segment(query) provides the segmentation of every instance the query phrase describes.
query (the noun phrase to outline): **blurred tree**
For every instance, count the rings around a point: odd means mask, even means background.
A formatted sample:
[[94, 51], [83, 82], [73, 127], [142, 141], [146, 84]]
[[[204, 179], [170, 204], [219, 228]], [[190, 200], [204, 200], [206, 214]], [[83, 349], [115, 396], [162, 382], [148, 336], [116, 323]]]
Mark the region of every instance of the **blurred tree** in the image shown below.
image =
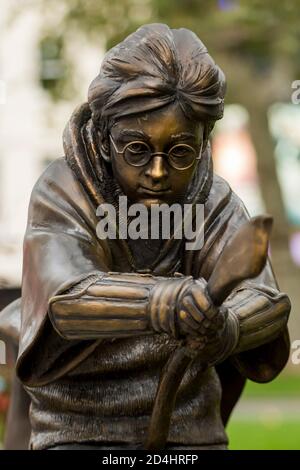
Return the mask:
[[40, 83], [42, 87], [50, 93], [53, 99], [58, 99], [64, 94], [63, 91], [64, 85], [67, 85], [68, 80], [65, 80], [66, 71], [66, 64], [64, 59], [63, 61], [63, 39], [60, 37], [56, 37], [53, 35], [49, 37], [42, 37], [39, 47], [40, 51]]
[[[165, 22], [174, 28], [187, 27], [194, 31], [204, 42], [227, 76], [229, 85], [227, 102], [239, 102], [247, 108], [250, 114], [250, 127], [258, 157], [258, 167], [262, 192], [267, 209], [275, 218], [273, 237], [274, 254], [280, 253], [280, 260], [273, 259], [279, 267], [283, 256], [286, 262], [289, 258], [287, 222], [276, 171], [272, 140], [268, 127], [267, 115], [270, 104], [276, 101], [285, 100], [290, 101], [292, 81], [300, 77], [300, 64], [298, 59], [300, 40], [300, 33], [298, 21], [299, 7], [297, 0], [202, 0], [124, 0], [55, 0], [49, 2], [44, 0], [31, 0], [30, 4], [42, 11], [46, 19], [47, 11], [56, 19], [54, 24], [45, 20], [45, 36], [49, 35], [49, 29], [55, 30], [55, 35], [70, 40], [70, 36], [82, 32], [93, 41], [104, 42], [106, 48], [110, 48], [143, 23], [152, 22]], [[22, 10], [27, 2], [18, 5], [18, 11]]]

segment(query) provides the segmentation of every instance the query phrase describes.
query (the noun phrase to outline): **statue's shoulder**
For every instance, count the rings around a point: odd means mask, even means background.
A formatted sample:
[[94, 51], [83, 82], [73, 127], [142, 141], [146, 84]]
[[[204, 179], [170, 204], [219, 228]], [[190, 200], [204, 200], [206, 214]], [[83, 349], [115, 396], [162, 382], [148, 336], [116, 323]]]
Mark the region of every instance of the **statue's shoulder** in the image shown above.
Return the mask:
[[222, 196], [226, 196], [230, 193], [232, 193], [232, 190], [229, 184], [225, 179], [218, 175], [219, 174], [214, 173], [213, 176], [213, 180], [211, 190], [216, 192], [218, 195]]
[[41, 192], [50, 194], [51, 192], [58, 193], [61, 191], [64, 193], [68, 193], [71, 197], [78, 195], [78, 193], [82, 193], [82, 188], [74, 173], [68, 164], [65, 157], [58, 158], [51, 163], [50, 163], [38, 179], [33, 188], [32, 197]]
[[[70, 167], [66, 159], [62, 157], [55, 160], [46, 168], [37, 181], [32, 191], [29, 205], [28, 220], [31, 224], [48, 224], [48, 222], [55, 223], [55, 220], [61, 219], [64, 214], [72, 214], [77, 217], [76, 214], [81, 217], [85, 217], [86, 223], [95, 224], [96, 211], [85, 190], [79, 181], [75, 173]], [[56, 213], [56, 219], [51, 220], [54, 212]], [[49, 215], [52, 210], [52, 216]]]
[[52, 183], [56, 183], [58, 185], [63, 185], [70, 182], [76, 182], [76, 178], [73, 172], [66, 161], [65, 157], [61, 157], [56, 159], [48, 165], [40, 176], [36, 183], [35, 187], [39, 187], [43, 185], [48, 185]]
[[209, 195], [205, 204], [205, 208], [207, 217], [209, 219], [213, 222], [214, 219], [219, 216], [224, 217], [224, 220], [230, 218], [230, 217], [244, 219], [245, 217], [248, 218], [248, 212], [243, 202], [237, 194], [233, 191], [228, 182], [218, 175], [214, 174], [213, 181]]
[[219, 207], [220, 209], [229, 204], [235, 203], [236, 194], [232, 190], [228, 182], [218, 175], [214, 173], [213, 175], [213, 179], [210, 191], [205, 205], [206, 205], [207, 210], [215, 210]]

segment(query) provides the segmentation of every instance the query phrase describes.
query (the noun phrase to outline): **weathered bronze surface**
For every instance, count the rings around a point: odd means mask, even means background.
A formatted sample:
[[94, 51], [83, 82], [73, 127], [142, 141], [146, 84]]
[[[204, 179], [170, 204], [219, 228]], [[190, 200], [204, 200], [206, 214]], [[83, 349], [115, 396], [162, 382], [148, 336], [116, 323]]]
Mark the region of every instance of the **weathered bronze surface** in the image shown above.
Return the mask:
[[[6, 308], [0, 316], [2, 332], [13, 332], [14, 341], [19, 343], [16, 384], [6, 442], [7, 448], [27, 446], [26, 431], [19, 437], [13, 424], [25, 417], [29, 405], [21, 406], [30, 397], [31, 448], [133, 448], [227, 449], [225, 425], [247, 379], [265, 383], [276, 377], [285, 365], [289, 354], [287, 323], [290, 307], [289, 297], [279, 291], [270, 264], [266, 259], [270, 218], [262, 217], [250, 220], [242, 202], [223, 179], [213, 174], [209, 137], [215, 123], [224, 113], [225, 76], [208, 54], [204, 45], [191, 31], [184, 29], [172, 30], [163, 24], [145, 25], [108, 52], [103, 61], [100, 72], [89, 87], [88, 102], [76, 109], [64, 132], [65, 157], [52, 163], [39, 179], [32, 193], [24, 245], [22, 299]], [[156, 204], [188, 204], [193, 212], [197, 204], [204, 204], [204, 246], [195, 251], [187, 251], [184, 240], [172, 236], [168, 239], [99, 239], [96, 230], [99, 219], [96, 213], [98, 205], [109, 202], [119, 214], [119, 196], [126, 196], [130, 204], [141, 203], [149, 210]], [[117, 231], [129, 220], [121, 220]]]

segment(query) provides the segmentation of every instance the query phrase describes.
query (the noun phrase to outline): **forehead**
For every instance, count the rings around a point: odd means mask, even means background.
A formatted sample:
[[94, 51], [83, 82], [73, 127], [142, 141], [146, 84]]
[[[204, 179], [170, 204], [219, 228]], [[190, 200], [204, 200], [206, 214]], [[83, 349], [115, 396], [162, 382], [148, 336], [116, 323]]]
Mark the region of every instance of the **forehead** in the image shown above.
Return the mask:
[[133, 116], [129, 116], [121, 118], [112, 126], [111, 132], [114, 137], [119, 138], [130, 136], [138, 138], [146, 137], [154, 141], [168, 140], [182, 136], [186, 139], [197, 140], [203, 127], [199, 122], [187, 118], [177, 103], [173, 103], [160, 109], [143, 113]]

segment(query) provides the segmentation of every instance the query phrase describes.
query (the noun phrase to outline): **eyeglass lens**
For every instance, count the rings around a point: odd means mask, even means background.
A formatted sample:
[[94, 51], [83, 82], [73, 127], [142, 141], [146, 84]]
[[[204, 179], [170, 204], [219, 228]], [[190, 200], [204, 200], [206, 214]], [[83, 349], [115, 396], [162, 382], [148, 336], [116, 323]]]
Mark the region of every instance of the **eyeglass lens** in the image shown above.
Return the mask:
[[[171, 148], [167, 154], [168, 158], [169, 164], [176, 169], [185, 169], [190, 167], [194, 162], [196, 158], [196, 151], [190, 146], [186, 144], [177, 144]], [[136, 141], [128, 144], [124, 149], [124, 157], [128, 164], [135, 166], [143, 166], [147, 164], [155, 153], [152, 152], [150, 148], [145, 142], [140, 141]]]

